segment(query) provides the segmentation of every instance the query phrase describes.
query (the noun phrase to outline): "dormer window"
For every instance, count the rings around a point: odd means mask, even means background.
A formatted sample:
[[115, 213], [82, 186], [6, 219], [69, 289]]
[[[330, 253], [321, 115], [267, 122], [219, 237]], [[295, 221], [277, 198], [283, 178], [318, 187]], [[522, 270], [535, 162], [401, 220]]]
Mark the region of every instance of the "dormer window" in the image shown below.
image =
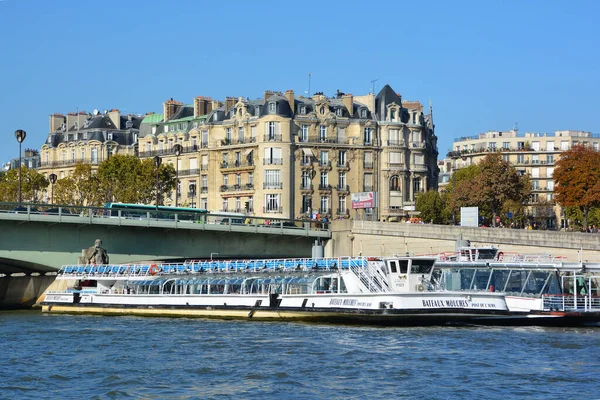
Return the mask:
[[236, 110], [235, 108], [232, 108], [230, 112], [230, 118], [233, 118], [235, 116]]
[[299, 109], [299, 114], [304, 115], [306, 114], [306, 106], [300, 106]]
[[107, 139], [109, 140], [113, 140], [113, 133], [111, 132], [110, 131], [107, 135]]
[[169, 125], [164, 125], [164, 131], [165, 133], [169, 132]]
[[276, 111], [276, 103], [274, 102], [270, 102], [269, 105], [269, 112], [271, 113], [275, 113]]
[[255, 111], [255, 116], [258, 116], [256, 117], [260, 116], [260, 107], [258, 106], [256, 106]]
[[395, 121], [396, 117], [396, 111], [395, 109], [391, 109], [390, 112], [390, 119], [391, 121]]
[[323, 106], [321, 106], [320, 111], [321, 114], [324, 114], [325, 112], [325, 107]]
[[338, 116], [342, 116], [342, 110], [341, 108], [337, 108], [335, 111], [335, 114]]
[[85, 132], [83, 134], [83, 140], [87, 140], [88, 138], [88, 134], [89, 133]]
[[217, 121], [218, 119], [218, 115], [216, 112], [213, 116], [213, 121]]
[[79, 125], [78, 121], [75, 121], [74, 123], [74, 127], [75, 129], [79, 129]]
[[363, 108], [363, 109], [360, 110], [361, 119], [362, 118], [367, 118], [367, 110]]

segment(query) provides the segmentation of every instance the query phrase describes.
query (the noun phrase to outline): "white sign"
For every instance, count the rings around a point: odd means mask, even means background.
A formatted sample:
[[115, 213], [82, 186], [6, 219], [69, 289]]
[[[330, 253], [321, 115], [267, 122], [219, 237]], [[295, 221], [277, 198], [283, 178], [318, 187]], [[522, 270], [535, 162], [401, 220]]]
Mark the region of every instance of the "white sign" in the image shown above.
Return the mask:
[[376, 207], [375, 196], [375, 192], [360, 192], [358, 193], [352, 193], [351, 196], [352, 209], [361, 209], [374, 208]]
[[460, 225], [467, 227], [478, 227], [479, 218], [478, 211], [478, 207], [461, 207], [461, 218]]

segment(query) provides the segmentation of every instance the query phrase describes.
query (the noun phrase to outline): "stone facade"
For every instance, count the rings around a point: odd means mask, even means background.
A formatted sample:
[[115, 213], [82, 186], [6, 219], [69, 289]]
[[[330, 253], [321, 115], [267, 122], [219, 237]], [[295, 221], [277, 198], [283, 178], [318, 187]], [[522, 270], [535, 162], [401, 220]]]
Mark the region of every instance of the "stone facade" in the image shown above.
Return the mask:
[[530, 133], [520, 134], [515, 130], [504, 132], [492, 131], [469, 137], [454, 139], [453, 150], [448, 153], [448, 158], [452, 159], [452, 169], [456, 170], [463, 167], [480, 162], [489, 152], [500, 152], [504, 160], [513, 165], [521, 175], [529, 173], [532, 183], [532, 196], [530, 210], [531, 216], [540, 227], [555, 229], [560, 227], [562, 223], [562, 208], [554, 203], [554, 182], [552, 178], [555, 164], [560, 158], [561, 152], [569, 149], [575, 145], [581, 144], [592, 147], [597, 151], [600, 147], [600, 137], [587, 132], [567, 130], [550, 133]]

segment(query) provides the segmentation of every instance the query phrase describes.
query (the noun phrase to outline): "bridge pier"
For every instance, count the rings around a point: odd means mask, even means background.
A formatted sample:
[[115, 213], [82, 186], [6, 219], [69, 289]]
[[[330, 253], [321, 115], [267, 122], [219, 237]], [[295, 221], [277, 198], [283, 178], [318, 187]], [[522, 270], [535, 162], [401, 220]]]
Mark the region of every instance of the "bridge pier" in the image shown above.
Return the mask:
[[17, 276], [8, 275], [0, 278], [0, 309], [20, 309], [33, 307], [48, 288], [55, 281], [55, 275], [41, 275], [33, 276], [31, 275]]

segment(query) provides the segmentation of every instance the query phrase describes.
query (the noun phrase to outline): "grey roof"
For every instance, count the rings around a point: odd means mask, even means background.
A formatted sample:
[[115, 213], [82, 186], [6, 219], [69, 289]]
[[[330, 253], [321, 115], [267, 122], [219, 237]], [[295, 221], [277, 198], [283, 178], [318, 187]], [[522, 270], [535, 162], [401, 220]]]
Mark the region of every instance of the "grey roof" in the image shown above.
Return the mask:
[[183, 106], [179, 106], [177, 110], [167, 121], [175, 120], [188, 117], [193, 117], [194, 115], [194, 107], [189, 105], [185, 105]]
[[[387, 116], [387, 105], [394, 103], [401, 107], [402, 107], [401, 97], [387, 84], [386, 84], [377, 95], [375, 99], [375, 109], [379, 120], [385, 120]], [[408, 122], [409, 117], [407, 111], [403, 108], [402, 110], [401, 121], [405, 123]]]

